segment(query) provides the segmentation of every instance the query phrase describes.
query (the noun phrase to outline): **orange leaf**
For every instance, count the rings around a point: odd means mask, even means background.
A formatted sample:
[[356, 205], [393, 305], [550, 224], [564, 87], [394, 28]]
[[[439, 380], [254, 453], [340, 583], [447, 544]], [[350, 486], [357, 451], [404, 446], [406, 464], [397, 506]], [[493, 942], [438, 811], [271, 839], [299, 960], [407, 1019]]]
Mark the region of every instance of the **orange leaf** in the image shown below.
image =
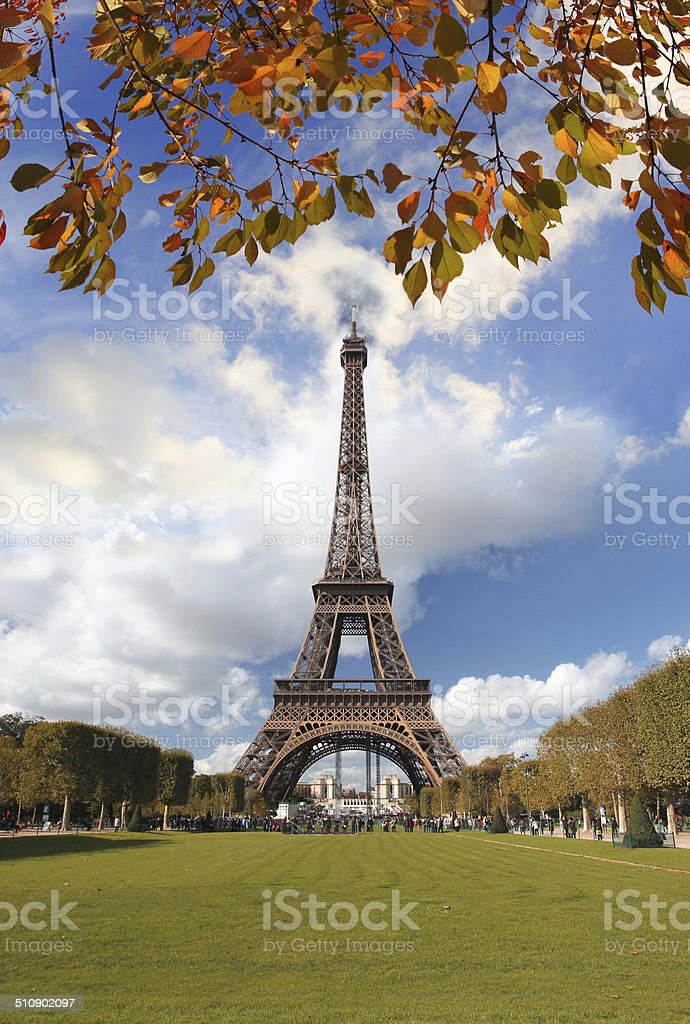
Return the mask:
[[370, 51], [361, 55], [360, 60], [363, 65], [368, 68], [375, 68], [385, 55], [384, 51]]
[[175, 40], [172, 49], [175, 54], [189, 60], [192, 60], [204, 58], [207, 54], [211, 44], [212, 35], [208, 29], [205, 29]]
[[137, 111], [145, 109], [152, 103], [153, 97], [151, 93], [148, 92], [143, 95], [131, 109], [131, 113], [137, 112]]
[[212, 222], [225, 207], [225, 201], [221, 196], [216, 196], [212, 201], [210, 207], [210, 218]]
[[298, 210], [302, 211], [316, 200], [319, 194], [319, 184], [314, 180], [302, 182], [293, 179], [293, 183], [295, 194], [295, 202]]
[[270, 201], [272, 197], [272, 186], [270, 181], [268, 179], [246, 192], [246, 198], [251, 201], [260, 204]]
[[397, 208], [399, 217], [403, 223], [408, 223], [414, 216], [418, 207], [420, 196], [420, 191], [415, 191], [400, 201]]

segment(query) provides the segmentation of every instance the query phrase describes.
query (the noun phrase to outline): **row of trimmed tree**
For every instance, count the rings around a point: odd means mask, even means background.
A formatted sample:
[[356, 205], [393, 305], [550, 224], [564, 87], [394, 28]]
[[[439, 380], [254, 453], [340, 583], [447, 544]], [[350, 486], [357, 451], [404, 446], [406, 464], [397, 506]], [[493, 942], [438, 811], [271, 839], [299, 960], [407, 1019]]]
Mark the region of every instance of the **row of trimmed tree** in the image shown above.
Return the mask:
[[0, 803], [17, 807], [14, 815], [19, 821], [23, 809], [44, 802], [62, 804], [61, 830], [69, 830], [72, 803], [92, 805], [102, 828], [106, 807], [114, 808], [124, 827], [137, 830], [143, 808], [163, 807], [163, 828], [167, 827], [170, 807], [198, 813], [198, 804], [211, 794], [221, 799], [223, 814], [241, 812], [245, 805], [244, 778], [235, 773], [194, 777], [194, 762], [191, 754], [185, 750], [163, 749], [151, 739], [124, 731], [68, 721], [49, 722], [12, 715], [0, 719]]
[[652, 667], [630, 685], [616, 690], [610, 697], [584, 709], [579, 715], [558, 721], [540, 737], [535, 758], [500, 755], [467, 767], [460, 778], [444, 780], [442, 792], [422, 790], [420, 805], [430, 813], [446, 812], [474, 815], [491, 814], [498, 805], [507, 817], [529, 809], [548, 811], [581, 808], [584, 828], [588, 830], [592, 811], [603, 805], [616, 815], [621, 831], [625, 830], [632, 797], [637, 794], [648, 807], [665, 803], [669, 830], [675, 831], [675, 805], [690, 796], [690, 651], [675, 651], [664, 664]]

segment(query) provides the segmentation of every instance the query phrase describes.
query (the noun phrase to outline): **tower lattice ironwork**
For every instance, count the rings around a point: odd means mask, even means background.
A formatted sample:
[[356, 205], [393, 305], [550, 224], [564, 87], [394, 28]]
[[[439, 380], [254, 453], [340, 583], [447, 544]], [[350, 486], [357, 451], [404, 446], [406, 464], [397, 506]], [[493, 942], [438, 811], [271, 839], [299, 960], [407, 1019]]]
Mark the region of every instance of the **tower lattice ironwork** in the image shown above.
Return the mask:
[[[316, 608], [290, 678], [275, 680], [273, 711], [237, 765], [249, 784], [277, 800], [287, 798], [305, 771], [324, 756], [350, 749], [366, 750], [387, 758], [403, 770], [417, 791], [425, 784], [438, 785], [443, 777], [458, 775], [465, 763], [432, 710], [429, 680], [415, 678], [392, 612], [393, 583], [382, 575], [375, 528], [368, 457], [363, 380], [367, 359], [365, 339], [358, 334], [353, 306], [352, 330], [341, 346], [341, 362], [345, 377], [333, 520], [324, 574], [312, 587]], [[341, 637], [347, 635], [367, 636], [373, 679], [335, 679]]]

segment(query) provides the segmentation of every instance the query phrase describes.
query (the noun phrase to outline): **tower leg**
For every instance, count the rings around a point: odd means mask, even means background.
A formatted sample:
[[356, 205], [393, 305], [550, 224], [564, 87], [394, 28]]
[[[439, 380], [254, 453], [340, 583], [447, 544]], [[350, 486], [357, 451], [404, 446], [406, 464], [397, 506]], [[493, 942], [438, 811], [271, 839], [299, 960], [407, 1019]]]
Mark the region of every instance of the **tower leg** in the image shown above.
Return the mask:
[[371, 748], [367, 747], [366, 753], [365, 770], [366, 809], [366, 818], [369, 819], [371, 815]]

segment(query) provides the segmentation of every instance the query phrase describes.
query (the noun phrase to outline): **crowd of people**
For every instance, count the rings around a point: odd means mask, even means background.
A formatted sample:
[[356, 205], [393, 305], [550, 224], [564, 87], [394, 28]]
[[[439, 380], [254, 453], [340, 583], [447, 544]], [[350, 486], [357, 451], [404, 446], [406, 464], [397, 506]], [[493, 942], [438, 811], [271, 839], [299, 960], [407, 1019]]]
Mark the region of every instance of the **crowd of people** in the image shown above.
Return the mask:
[[[357, 834], [379, 830], [386, 832], [422, 832], [440, 833], [465, 830], [492, 831], [493, 818], [489, 815], [463, 816], [457, 814], [422, 816], [404, 813], [367, 816], [361, 815], [347, 815], [339, 818], [316, 812], [290, 819], [280, 818], [274, 815], [224, 815], [175, 813], [169, 817], [168, 826], [172, 830], [189, 832], [254, 831], [315, 834]], [[565, 838], [577, 838], [582, 832], [582, 821], [572, 815], [565, 815], [559, 820], [557, 816], [549, 814], [531, 815], [523, 814], [506, 818], [507, 829], [514, 834], [539, 836], [560, 834]], [[39, 828], [45, 831], [60, 827], [61, 822], [51, 823], [23, 820], [18, 822], [8, 811], [0, 816], [0, 829], [13, 832]], [[598, 815], [591, 820], [592, 836], [599, 841], [609, 837], [615, 842], [619, 836], [618, 822], [614, 816]], [[159, 831], [163, 829], [163, 817], [159, 814], [141, 817], [140, 829], [146, 831]], [[99, 827], [98, 820], [86, 817], [72, 822], [72, 827], [88, 831]], [[103, 828], [117, 832], [125, 828], [119, 817], [104, 819]], [[690, 830], [690, 817], [677, 815], [676, 826], [679, 833]], [[656, 831], [667, 839], [666, 821], [657, 816], [653, 821]]]

